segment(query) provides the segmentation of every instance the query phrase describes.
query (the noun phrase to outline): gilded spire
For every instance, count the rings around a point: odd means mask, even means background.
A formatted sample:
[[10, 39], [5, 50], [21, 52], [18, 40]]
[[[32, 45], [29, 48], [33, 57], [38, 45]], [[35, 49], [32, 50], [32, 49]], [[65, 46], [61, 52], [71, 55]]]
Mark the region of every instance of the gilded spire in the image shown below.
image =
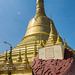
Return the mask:
[[50, 36], [56, 35], [53, 28], [53, 24], [52, 26], [53, 22], [51, 21], [50, 20], [50, 25], [51, 31], [50, 32]]
[[57, 42], [60, 42], [60, 39], [59, 32], [57, 32]]
[[27, 64], [28, 63], [27, 52], [27, 47], [25, 45], [25, 55], [23, 63]]
[[36, 16], [47, 16], [45, 15], [44, 6], [44, 1], [42, 0], [37, 0], [36, 4], [37, 2], [36, 9]]
[[65, 40], [65, 37], [64, 40], [64, 45], [66, 48], [67, 44]]
[[64, 39], [64, 47], [66, 48], [70, 48], [68, 49], [74, 50], [69, 46], [68, 46], [65, 40], [65, 37]]
[[25, 69], [31, 69], [31, 67], [28, 60], [27, 55], [27, 47], [25, 45], [25, 55], [23, 63], [25, 66], [24, 65]]
[[62, 44], [63, 43], [62, 39], [59, 35], [59, 32], [57, 32], [57, 39], [56, 44]]
[[57, 37], [55, 33], [53, 25], [53, 21], [51, 19], [50, 22], [50, 30], [51, 28], [50, 33], [48, 40], [46, 44], [46, 46], [53, 45], [55, 45], [56, 39]]
[[21, 50], [19, 50], [19, 58], [18, 56], [17, 62], [22, 62], [21, 54]]

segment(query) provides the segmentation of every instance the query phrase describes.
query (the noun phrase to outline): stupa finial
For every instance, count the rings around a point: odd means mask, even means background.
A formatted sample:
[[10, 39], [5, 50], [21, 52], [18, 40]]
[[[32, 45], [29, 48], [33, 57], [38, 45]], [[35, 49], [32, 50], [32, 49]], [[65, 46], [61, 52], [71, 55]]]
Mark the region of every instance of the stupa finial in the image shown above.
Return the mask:
[[57, 42], [60, 42], [60, 39], [59, 32], [57, 32]]
[[47, 16], [45, 15], [44, 6], [44, 1], [42, 0], [37, 0], [36, 4], [37, 2], [36, 9], [36, 16]]
[[65, 48], [67, 44], [64, 37], [64, 44]]
[[56, 35], [53, 28], [53, 21], [50, 21], [50, 25], [51, 31], [50, 32], [50, 36], [55, 35]]
[[55, 33], [53, 25], [53, 21], [51, 19], [50, 22], [50, 34], [47, 42], [45, 46], [55, 45], [56, 39], [57, 37]]
[[59, 35], [59, 32], [57, 32], [57, 39], [56, 44], [62, 44], [63, 43], [62, 39]]

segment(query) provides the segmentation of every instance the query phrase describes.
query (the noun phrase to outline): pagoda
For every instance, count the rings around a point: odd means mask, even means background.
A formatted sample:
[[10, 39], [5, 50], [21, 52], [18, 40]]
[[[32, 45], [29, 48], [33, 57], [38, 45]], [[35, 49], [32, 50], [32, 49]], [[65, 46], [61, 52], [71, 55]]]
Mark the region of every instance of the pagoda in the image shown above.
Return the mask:
[[[10, 56], [9, 51], [7, 51], [1, 54], [0, 57], [0, 75], [12, 75], [10, 74], [15, 75], [32, 75], [32, 63], [34, 59], [38, 53], [38, 49], [39, 47], [48, 46], [48, 44], [51, 45], [60, 44], [62, 43], [65, 47], [70, 48], [64, 40], [64, 43], [61, 37], [60, 37], [58, 33], [52, 20], [53, 19], [48, 18], [45, 13], [44, 6], [44, 0], [37, 0], [36, 3], [36, 13], [34, 17], [35, 18], [32, 18], [29, 22], [28, 27], [27, 29], [24, 37], [21, 41], [16, 47], [12, 49], [11, 55]], [[13, 57], [11, 59], [10, 57], [11, 61], [9, 64], [9, 56]]]

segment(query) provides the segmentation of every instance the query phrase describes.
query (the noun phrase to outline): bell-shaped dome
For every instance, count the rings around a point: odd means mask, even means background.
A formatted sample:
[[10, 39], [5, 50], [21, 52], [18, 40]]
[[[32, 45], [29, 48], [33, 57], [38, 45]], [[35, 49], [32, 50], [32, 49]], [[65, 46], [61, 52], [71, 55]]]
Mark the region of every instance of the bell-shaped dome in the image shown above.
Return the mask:
[[25, 36], [32, 35], [30, 34], [35, 34], [40, 33], [38, 34], [42, 33], [40, 34], [46, 34], [47, 32], [47, 35], [50, 31], [49, 32], [50, 28], [50, 19], [48, 17], [44, 16], [40, 16], [35, 19], [34, 17], [31, 21], [30, 21], [27, 29], [26, 34]]
[[[44, 1], [42, 0], [37, 0], [37, 1], [36, 4], [37, 2], [36, 7], [36, 12], [35, 17], [31, 19], [28, 25], [28, 27], [24, 38], [29, 37], [27, 36], [31, 37], [29, 36], [35, 36], [33, 35], [37, 36], [36, 35], [41, 35], [46, 36], [47, 34], [47, 38], [50, 32], [50, 23], [51, 19], [46, 16], [44, 9]], [[55, 27], [53, 23], [53, 25], [55, 33], [56, 35], [57, 33], [56, 28]], [[39, 37], [35, 38], [37, 39]]]

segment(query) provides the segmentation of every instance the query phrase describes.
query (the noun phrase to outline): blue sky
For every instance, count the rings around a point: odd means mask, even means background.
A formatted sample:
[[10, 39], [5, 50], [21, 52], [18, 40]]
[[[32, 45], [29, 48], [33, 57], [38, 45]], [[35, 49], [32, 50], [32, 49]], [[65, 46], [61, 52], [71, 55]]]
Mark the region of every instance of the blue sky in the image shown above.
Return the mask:
[[[0, 54], [7, 50], [9, 50], [9, 46], [8, 45], [3, 43], [3, 41], [7, 41], [7, 42], [11, 43], [11, 44], [13, 47], [14, 48], [17, 44], [21, 42], [21, 40], [25, 35], [26, 30], [28, 25], [28, 23], [31, 19], [32, 18], [35, 16], [36, 8], [36, 0], [0, 0]], [[54, 22], [55, 26], [59, 33], [62, 38], [65, 37], [66, 41], [70, 47], [72, 47], [75, 51], [75, 45], [74, 47], [75, 43], [75, 0], [44, 0], [45, 10], [47, 16], [49, 17], [50, 12], [52, 14], [52, 18]]]

